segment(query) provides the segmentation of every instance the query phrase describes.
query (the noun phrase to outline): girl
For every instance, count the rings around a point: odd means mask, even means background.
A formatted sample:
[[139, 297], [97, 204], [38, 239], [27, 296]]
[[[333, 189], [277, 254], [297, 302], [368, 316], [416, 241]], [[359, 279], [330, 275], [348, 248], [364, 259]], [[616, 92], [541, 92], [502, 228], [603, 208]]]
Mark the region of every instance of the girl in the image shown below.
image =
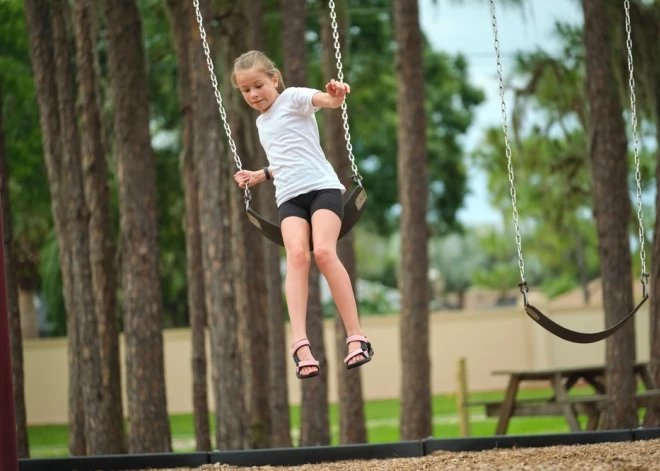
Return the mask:
[[279, 220], [287, 258], [285, 288], [291, 324], [293, 344], [290, 350], [296, 365], [296, 374], [299, 380], [319, 375], [319, 362], [314, 359], [309, 342], [306, 337], [306, 310], [308, 294], [308, 277], [311, 260], [309, 245], [311, 224], [315, 261], [326, 279], [347, 331], [348, 354], [343, 361], [349, 370], [370, 361], [374, 353], [370, 343], [363, 333], [358, 316], [356, 302], [349, 276], [337, 255], [336, 246], [343, 218], [343, 194], [345, 189], [321, 149], [318, 128], [314, 113], [322, 108], [339, 108], [350, 89], [349, 85], [331, 80], [326, 86], [326, 93], [314, 89], [294, 87], [285, 88], [280, 72], [266, 55], [258, 51], [250, 51], [236, 58], [231, 78], [233, 86], [239, 89], [248, 105], [261, 112], [256, 121], [260, 139], [270, 165], [258, 171], [241, 170], [233, 176], [241, 188], [272, 179], [276, 189], [276, 203], [279, 209]]

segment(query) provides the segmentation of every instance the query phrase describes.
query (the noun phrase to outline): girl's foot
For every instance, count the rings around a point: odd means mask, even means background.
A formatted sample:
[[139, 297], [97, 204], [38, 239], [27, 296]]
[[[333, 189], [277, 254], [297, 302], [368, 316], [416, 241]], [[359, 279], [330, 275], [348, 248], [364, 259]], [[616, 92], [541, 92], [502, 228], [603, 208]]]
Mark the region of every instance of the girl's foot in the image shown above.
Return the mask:
[[[359, 341], [353, 341], [348, 343], [348, 353], [350, 353], [357, 350], [361, 350], [361, 342]], [[348, 360], [347, 365], [350, 365], [366, 358], [366, 357], [363, 352], [352, 357]]]
[[347, 366], [347, 370], [358, 367], [365, 363], [369, 362], [374, 354], [374, 351], [366, 336], [360, 335], [351, 335], [346, 340], [348, 346], [349, 354], [345, 357], [344, 362]]
[[296, 376], [300, 379], [304, 379], [316, 376], [320, 373], [319, 361], [315, 360], [311, 352], [309, 340], [305, 339], [302, 339], [293, 344], [291, 350], [291, 354], [293, 357], [296, 364]]

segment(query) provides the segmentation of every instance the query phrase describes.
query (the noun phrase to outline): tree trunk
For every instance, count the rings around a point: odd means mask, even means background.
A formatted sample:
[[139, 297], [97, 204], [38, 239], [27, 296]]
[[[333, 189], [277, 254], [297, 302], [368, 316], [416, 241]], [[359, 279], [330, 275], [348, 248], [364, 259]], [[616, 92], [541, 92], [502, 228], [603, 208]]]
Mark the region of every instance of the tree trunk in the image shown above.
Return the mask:
[[282, 23], [282, 48], [284, 56], [283, 65], [283, 73], [286, 85], [296, 87], [304, 87], [308, 86], [308, 61], [307, 46], [305, 38], [305, 34], [307, 30], [307, 22], [308, 16], [306, 0], [280, 0]]
[[466, 292], [465, 290], [461, 290], [457, 292], [457, 308], [462, 311], [465, 307], [465, 298]]
[[110, 193], [102, 126], [99, 77], [95, 30], [93, 23], [94, 8], [90, 0], [77, 0], [74, 5], [74, 20], [78, 66], [83, 179], [85, 195], [89, 212], [89, 253], [91, 264], [91, 274], [99, 336], [104, 406], [108, 408], [108, 441], [105, 453], [122, 454], [126, 452], [123, 412], [119, 349], [119, 331], [116, 294], [117, 284], [114, 262], [116, 248], [110, 206]]
[[[263, 247], [264, 243], [263, 237], [252, 225], [246, 216], [242, 190], [234, 185], [229, 188], [232, 207], [232, 226], [236, 299], [239, 318], [240, 343], [243, 354], [245, 388], [250, 429], [250, 448], [268, 448], [271, 443], [270, 389], [268, 369], [269, 359], [268, 323], [262, 320], [267, 309], [265, 276], [261, 268], [264, 263]], [[239, 92], [231, 87], [228, 73], [223, 76], [223, 96], [225, 97], [229, 122], [243, 168], [255, 170], [262, 167], [267, 163], [257, 159], [254, 150], [257, 130], [254, 116]], [[220, 16], [223, 20], [220, 29], [222, 44], [223, 70], [231, 71], [235, 58], [248, 49], [248, 19], [245, 0], [223, 4], [223, 9]], [[254, 199], [261, 199], [259, 190], [251, 192]]]
[[576, 235], [576, 252], [575, 252], [577, 264], [578, 274], [583, 293], [584, 304], [588, 305], [590, 301], [589, 282], [586, 263], [584, 241], [582, 235], [578, 232]]
[[24, 378], [23, 345], [17, 280], [15, 274], [15, 261], [10, 197], [8, 185], [9, 179], [9, 173], [3, 123], [3, 98], [2, 83], [0, 83], [0, 201], [2, 205], [2, 225], [4, 237], [4, 248], [7, 303], [8, 309], [13, 390], [16, 430], [17, 450], [19, 458], [29, 458], [29, 446], [27, 430], [25, 395], [24, 390], [25, 383]]
[[[286, 362], [290, 360], [286, 343], [284, 300], [282, 290], [282, 278], [280, 264], [280, 247], [266, 239], [264, 243], [264, 273], [266, 285], [268, 308], [266, 314], [268, 318], [269, 367], [271, 426], [271, 446], [275, 448], [287, 448], [292, 446], [287, 367]], [[269, 220], [278, 221], [277, 207], [274, 203], [275, 197], [274, 188], [270, 188], [268, 193], [262, 192], [263, 200], [266, 204], [262, 205], [261, 214]], [[268, 206], [268, 210], [263, 209]]]
[[181, 0], [168, 0], [169, 15], [177, 57], [179, 107], [181, 115], [181, 160], [185, 198], [186, 236], [186, 248], [188, 303], [192, 342], [193, 408], [193, 417], [195, 430], [196, 446], [197, 451], [207, 451], [211, 449], [207, 381], [207, 370], [205, 330], [207, 319], [204, 294], [204, 284], [199, 210], [198, 185], [195, 169], [196, 165], [193, 152], [194, 142], [192, 99], [192, 90], [190, 62], [191, 23], [194, 19], [190, 2]]
[[[321, 374], [314, 380], [302, 381], [301, 425], [300, 446], [326, 445], [330, 443], [328, 407], [328, 377], [326, 368], [327, 364], [324, 337], [323, 312], [320, 289], [320, 273], [317, 266], [313, 263], [310, 270], [307, 309], [307, 330], [314, 357], [320, 362]], [[285, 84], [295, 87], [308, 87], [308, 68], [307, 47], [305, 37], [307, 21], [307, 8], [304, 0], [280, 0], [283, 21], [282, 26], [283, 72]]]
[[[628, 226], [630, 219], [630, 205], [627, 181], [627, 143], [622, 110], [611, 60], [609, 24], [605, 0], [583, 0], [585, 24], [584, 35], [587, 85], [593, 136], [590, 157], [592, 167], [594, 212], [598, 236], [606, 327], [610, 327], [619, 322], [632, 308], [632, 281]], [[605, 418], [606, 428], [631, 428], [637, 426], [636, 410], [633, 400], [636, 388], [633, 372], [635, 357], [634, 319], [606, 341], [607, 391], [613, 404], [608, 408]]]
[[265, 0], [246, 0], [246, 8], [250, 15], [247, 15], [248, 25], [248, 42], [251, 48], [258, 50], [265, 51], [266, 48], [264, 14], [264, 6]]
[[311, 343], [313, 356], [319, 361], [320, 373], [316, 378], [302, 381], [301, 417], [300, 422], [300, 446], [325, 446], [330, 445], [330, 434], [328, 396], [328, 364], [324, 340], [324, 322], [320, 286], [320, 272], [316, 264], [312, 262], [309, 275], [309, 287], [307, 309], [307, 327], [308, 339]]
[[101, 363], [99, 334], [92, 281], [92, 274], [90, 258], [90, 244], [88, 228], [89, 212], [86, 205], [82, 169], [82, 161], [76, 109], [75, 79], [71, 61], [72, 54], [65, 15], [69, 9], [64, 0], [52, 0], [53, 40], [55, 56], [55, 72], [61, 129], [62, 157], [63, 210], [67, 212], [70, 241], [74, 299], [73, 306], [78, 324], [78, 336], [80, 344], [80, 380], [83, 386], [82, 393], [85, 421], [86, 451], [90, 455], [122, 453], [121, 431], [110, 432], [110, 420], [114, 407], [104, 389]]
[[[230, 207], [227, 193], [229, 184], [228, 171], [229, 157], [223, 148], [222, 126], [213, 91], [197, 22], [191, 17], [190, 67], [193, 96], [194, 159], [199, 185], [199, 202], [204, 278], [205, 303], [208, 314], [211, 343], [212, 371], [212, 382], [214, 386], [216, 433], [216, 448], [222, 450], [243, 449], [247, 443], [246, 416], [244, 398], [242, 361], [238, 343], [238, 314], [236, 310], [232, 271], [231, 222]], [[214, 57], [214, 45], [215, 29], [211, 27], [211, 13], [210, 0], [200, 0], [199, 4], [212, 57]]]
[[[20, 313], [21, 331], [23, 339], [35, 338], [39, 338], [38, 321], [37, 317], [38, 313], [34, 303], [34, 299], [36, 294], [34, 289], [22, 289], [19, 280], [18, 283], [18, 309]], [[14, 255], [15, 264], [16, 262], [16, 256]]]
[[[285, 331], [284, 301], [282, 287], [280, 247], [262, 236], [264, 276], [266, 292], [268, 343], [269, 364], [268, 368], [271, 433], [270, 446], [279, 448], [292, 446], [286, 361], [288, 360]], [[251, 49], [266, 51], [264, 15], [264, 0], [247, 0], [247, 6], [249, 26], [249, 40]], [[258, 212], [271, 221], [278, 221], [278, 211], [275, 202], [275, 188], [273, 184], [265, 184], [252, 189]], [[252, 146], [257, 162], [268, 165], [266, 154], [260, 142], [256, 127], [251, 123]], [[254, 116], [255, 121], [259, 113], [249, 110]]]
[[[340, 314], [335, 308], [336, 365], [338, 364], [339, 413], [339, 444], [366, 443], [367, 439], [362, 384], [361, 368], [346, 370], [342, 361], [348, 352], [346, 342], [346, 330]], [[324, 148], [329, 160], [333, 165], [344, 186], [349, 189], [353, 186], [352, 171], [348, 154], [341, 110], [326, 110], [324, 124], [325, 131]], [[325, 79], [337, 78], [338, 71], [336, 66], [335, 49], [332, 26], [328, 8], [323, 8], [321, 20], [323, 52], [323, 68]], [[357, 273], [353, 231], [338, 242], [338, 254], [350, 277], [354, 292], [356, 291]], [[347, 56], [346, 39], [346, 27], [347, 23], [345, 3], [341, 0], [337, 5], [337, 18], [340, 49], [344, 63]]]
[[426, 121], [424, 102], [423, 47], [417, 0], [394, 0], [395, 38], [397, 42], [396, 68], [398, 84], [398, 134], [397, 164], [399, 192], [401, 207], [401, 266], [399, 282], [401, 297], [401, 322], [402, 398], [400, 424], [400, 440], [422, 439], [432, 434], [430, 380], [428, 288], [428, 228], [426, 219], [428, 184], [427, 178]]
[[162, 326], [162, 300], [159, 267], [159, 244], [156, 214], [156, 184], [154, 155], [151, 146], [149, 124], [150, 114], [141, 21], [135, 0], [112, 0], [105, 3], [105, 22], [107, 26], [107, 48], [111, 93], [113, 108], [115, 145], [118, 178], [121, 238], [121, 261], [127, 371], [128, 412], [131, 421], [129, 431], [129, 452], [134, 453], [171, 452], [171, 441], [165, 385]]
[[49, 2], [34, 0], [26, 0], [25, 7], [30, 46], [30, 54], [34, 76], [36, 96], [40, 112], [40, 124], [51, 202], [51, 207], [57, 238], [65, 308], [67, 312], [67, 324], [69, 379], [68, 415], [69, 431], [69, 453], [73, 456], [85, 455], [84, 410], [82, 400], [82, 393], [79, 375], [80, 367], [78, 352], [79, 347], [77, 323], [73, 303], [74, 296], [71, 269], [71, 255], [67, 216], [62, 195], [61, 157], [62, 153], [57, 88], [54, 75], [55, 65], [50, 7]]
[[[284, 448], [292, 446], [286, 362], [288, 358], [286, 343], [284, 315], [284, 301], [282, 291], [282, 280], [280, 264], [280, 247], [263, 237], [264, 263], [264, 274], [267, 297], [268, 336], [269, 356], [270, 411], [271, 417], [271, 447]], [[263, 0], [248, 0], [251, 43], [252, 49], [265, 50], [263, 11]], [[274, 187], [271, 183], [255, 188], [259, 191], [254, 193], [259, 212], [268, 220], [277, 221], [278, 217]], [[258, 134], [255, 131], [253, 147], [258, 160], [267, 165], [265, 153], [258, 140]], [[282, 28], [286, 28], [285, 21]]]
[[[69, 438], [69, 453], [73, 456], [82, 456], [86, 454], [87, 444], [87, 439], [85, 431], [85, 415], [83, 397], [83, 385], [81, 374], [81, 358], [79, 354], [80, 342], [78, 338], [78, 322], [73, 308], [67, 308], [66, 320], [67, 324], [68, 353], [67, 358], [69, 366], [69, 405], [68, 416]], [[70, 273], [72, 269], [69, 255], [67, 248], [66, 265], [62, 265], [62, 284], [69, 284], [69, 289], [73, 290], [73, 281]], [[71, 305], [72, 301], [67, 302], [65, 298], [65, 305]], [[66, 269], [68, 281], [64, 281]]]

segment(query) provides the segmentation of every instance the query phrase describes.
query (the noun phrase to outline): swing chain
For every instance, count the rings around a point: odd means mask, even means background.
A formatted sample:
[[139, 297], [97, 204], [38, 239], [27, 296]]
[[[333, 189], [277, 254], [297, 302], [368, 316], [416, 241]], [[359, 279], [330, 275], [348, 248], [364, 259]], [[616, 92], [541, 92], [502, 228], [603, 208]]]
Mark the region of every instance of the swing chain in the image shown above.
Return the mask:
[[[640, 255], [641, 267], [641, 280], [645, 296], [649, 275], [646, 271], [645, 258], [645, 244], [641, 190], [641, 181], [639, 151], [639, 140], [637, 128], [636, 102], [632, 47], [630, 13], [630, 0], [624, 0], [625, 18], [627, 37], [626, 43], [627, 47], [629, 76], [632, 127], [634, 147], [635, 171], [639, 228]], [[500, 95], [508, 170], [511, 188], [510, 190], [515, 228], [521, 278], [520, 288], [525, 297], [525, 303], [527, 303], [527, 294], [528, 288], [524, 276], [524, 261], [522, 255], [521, 238], [519, 230], [518, 217], [516, 202], [516, 193], [514, 183], [514, 175], [511, 160], [511, 151], [508, 132], [507, 119], [499, 44], [497, 36], [497, 24], [494, 0], [490, 0], [493, 33]]]
[[[196, 16], [202, 41], [208, 67], [210, 74], [216, 100], [223, 122], [224, 128], [237, 168], [242, 171], [242, 164], [234, 141], [232, 136], [222, 98], [218, 86], [218, 82], [214, 70], [213, 62], [211, 58], [209, 45], [206, 39], [206, 34], [199, 5], [199, 0], [193, 0], [196, 12]], [[247, 209], [251, 200], [251, 193], [246, 183], [244, 198]]]
[[641, 263], [641, 280], [645, 290], [648, 280], [648, 275], [645, 268], [645, 243], [643, 219], [641, 188], [641, 181], [639, 151], [639, 140], [637, 128], [636, 99], [634, 88], [635, 86], [632, 47], [631, 29], [630, 12], [630, 0], [624, 0], [625, 18], [627, 37], [626, 43], [627, 47], [629, 76], [630, 97], [632, 129], [634, 146], [635, 169], [635, 173], [637, 196], [637, 203], [638, 209], [637, 213], [639, 224], [640, 259]]
[[[351, 168], [353, 173], [352, 178], [357, 184], [361, 185], [362, 178], [359, 173], [353, 154], [350, 134], [348, 120], [346, 99], [345, 98], [341, 105], [343, 122], [343, 126], [345, 133], [346, 146], [351, 164]], [[338, 72], [338, 76], [339, 82], [343, 83], [344, 79], [342, 61], [342, 56], [340, 51], [340, 47], [337, 18], [335, 10], [335, 0], [329, 0], [330, 15], [332, 22], [333, 34], [335, 50], [335, 56], [337, 60], [336, 64]]]
[[508, 173], [510, 185], [510, 190], [513, 212], [513, 217], [515, 228], [515, 237], [518, 254], [518, 261], [521, 279], [520, 289], [525, 298], [525, 304], [527, 304], [527, 297], [528, 287], [525, 280], [524, 267], [524, 262], [522, 254], [522, 250], [521, 237], [519, 228], [516, 192], [514, 184], [514, 174], [511, 159], [511, 150], [508, 131], [506, 106], [504, 96], [504, 88], [500, 58], [499, 42], [497, 36], [497, 23], [495, 11], [495, 1], [490, 1], [491, 8], [492, 24], [494, 39], [494, 43], [497, 65], [497, 69], [501, 102], [501, 107], [503, 123], [503, 128], [505, 140], [506, 154], [508, 165]]

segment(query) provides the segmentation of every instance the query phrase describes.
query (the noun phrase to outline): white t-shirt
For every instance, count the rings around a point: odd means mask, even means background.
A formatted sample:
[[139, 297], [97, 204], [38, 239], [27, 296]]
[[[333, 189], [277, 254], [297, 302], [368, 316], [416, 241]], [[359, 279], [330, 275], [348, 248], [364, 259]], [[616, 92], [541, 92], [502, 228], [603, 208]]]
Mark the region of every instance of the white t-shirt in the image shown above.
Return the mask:
[[343, 194], [346, 189], [341, 183], [334, 169], [325, 156], [320, 144], [318, 125], [314, 115], [320, 108], [312, 105], [312, 96], [320, 91], [311, 88], [291, 87], [285, 89], [275, 101], [267, 112], [260, 115], [256, 120], [260, 141], [265, 151], [271, 168], [275, 176], [274, 180], [276, 201], [278, 207], [284, 202], [301, 194], [320, 189], [340, 189]]

